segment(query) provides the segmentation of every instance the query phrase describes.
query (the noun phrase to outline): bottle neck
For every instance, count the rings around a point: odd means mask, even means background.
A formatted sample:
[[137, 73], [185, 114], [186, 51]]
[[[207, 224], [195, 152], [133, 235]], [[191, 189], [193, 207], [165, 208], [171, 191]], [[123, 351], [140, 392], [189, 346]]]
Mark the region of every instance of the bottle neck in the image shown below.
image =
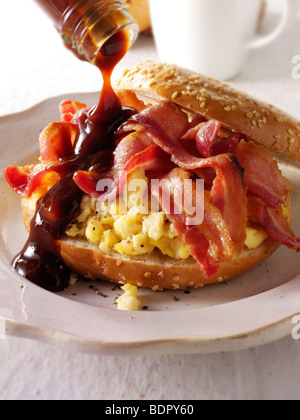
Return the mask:
[[69, 49], [80, 59], [93, 63], [100, 48], [113, 36], [121, 30], [125, 30], [128, 34], [129, 46], [133, 44], [138, 34], [139, 30], [138, 26], [120, 0], [35, 0], [46, 12], [52, 20], [62, 37], [65, 46]]

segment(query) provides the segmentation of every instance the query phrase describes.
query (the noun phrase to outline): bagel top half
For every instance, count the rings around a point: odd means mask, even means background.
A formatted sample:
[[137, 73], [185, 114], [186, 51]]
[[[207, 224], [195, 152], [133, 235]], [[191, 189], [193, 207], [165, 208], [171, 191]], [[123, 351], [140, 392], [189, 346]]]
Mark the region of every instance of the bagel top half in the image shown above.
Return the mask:
[[164, 100], [170, 100], [184, 108], [200, 114], [210, 119], [218, 120], [224, 125], [275, 152], [279, 153], [284, 158], [288, 156], [300, 162], [300, 121], [272, 105], [256, 99], [243, 92], [237, 90], [230, 85], [173, 65], [157, 63], [150, 61], [146, 61], [130, 69], [126, 70], [122, 76], [114, 85], [117, 90], [130, 90], [136, 93], [138, 97], [143, 99], [150, 103], [154, 103]]

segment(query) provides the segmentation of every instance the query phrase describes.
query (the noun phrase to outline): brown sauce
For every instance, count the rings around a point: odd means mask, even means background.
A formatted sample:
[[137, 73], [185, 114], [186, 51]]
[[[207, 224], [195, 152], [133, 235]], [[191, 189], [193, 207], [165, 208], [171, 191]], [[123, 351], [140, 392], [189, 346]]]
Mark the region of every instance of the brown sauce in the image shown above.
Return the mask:
[[107, 153], [115, 148], [115, 133], [121, 124], [136, 112], [132, 109], [123, 108], [111, 85], [111, 75], [117, 63], [123, 58], [129, 47], [128, 36], [125, 31], [120, 31], [107, 41], [99, 51], [94, 63], [102, 73], [104, 83], [99, 102], [92, 110], [83, 110], [78, 118], [78, 130], [73, 154], [57, 165], [53, 165], [53, 169], [59, 174], [60, 180], [38, 201], [35, 214], [32, 220], [29, 237], [22, 251], [14, 258], [12, 265], [15, 271], [32, 282], [50, 291], [61, 291], [68, 287], [70, 276], [69, 270], [61, 260], [59, 241], [71, 221], [79, 210], [83, 194], [73, 180], [74, 174], [80, 170], [88, 170], [97, 165], [102, 165]]

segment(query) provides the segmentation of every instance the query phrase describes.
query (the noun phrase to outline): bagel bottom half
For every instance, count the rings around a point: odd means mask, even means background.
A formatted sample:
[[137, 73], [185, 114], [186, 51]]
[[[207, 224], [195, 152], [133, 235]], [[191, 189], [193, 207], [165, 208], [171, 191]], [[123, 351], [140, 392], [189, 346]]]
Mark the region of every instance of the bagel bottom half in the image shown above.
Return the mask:
[[[224, 282], [244, 274], [254, 268], [278, 249], [280, 244], [269, 238], [262, 243], [258, 248], [251, 250], [245, 247], [241, 254], [237, 258], [221, 262], [217, 275], [207, 280], [192, 257], [186, 260], [178, 260], [165, 256], [158, 250], [146, 255], [135, 257], [122, 255], [114, 251], [107, 253], [102, 251], [95, 245], [84, 239], [72, 238], [65, 235], [59, 242], [61, 258], [71, 271], [90, 279], [106, 280], [120, 284], [128, 283], [140, 287], [150, 288], [155, 291], [168, 289], [172, 290], [190, 288], [198, 288], [206, 285]], [[28, 231], [33, 216], [32, 209], [29, 208], [27, 199], [22, 199], [22, 213], [25, 225]], [[290, 203], [287, 210], [291, 223], [292, 213]]]

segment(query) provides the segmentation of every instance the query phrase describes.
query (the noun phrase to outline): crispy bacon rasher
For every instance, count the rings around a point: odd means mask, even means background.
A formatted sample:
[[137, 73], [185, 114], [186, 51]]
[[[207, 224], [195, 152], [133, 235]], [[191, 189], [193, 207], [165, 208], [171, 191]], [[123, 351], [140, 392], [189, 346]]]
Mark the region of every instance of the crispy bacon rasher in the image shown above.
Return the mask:
[[[165, 179], [170, 182], [166, 185], [170, 186], [170, 191], [164, 191], [164, 185], [162, 185], [162, 191], [151, 191], [160, 199], [162, 210], [167, 214], [168, 218], [172, 223], [175, 230], [187, 245], [191, 246], [191, 253], [194, 258], [207, 278], [210, 278], [216, 274], [218, 270], [220, 261], [228, 259], [232, 256], [234, 244], [231, 238], [228, 226], [225, 222], [220, 211], [211, 203], [209, 191], [205, 191], [204, 198], [204, 203], [202, 197], [197, 197], [195, 188], [193, 191], [193, 206], [195, 207], [197, 202], [204, 205], [204, 219], [202, 223], [198, 225], [189, 225], [187, 220], [190, 215], [186, 208], [184, 207], [182, 202], [177, 202], [179, 194], [177, 190], [183, 191], [185, 187], [184, 180], [191, 179], [191, 173], [180, 168], [176, 168], [169, 173]], [[169, 201], [164, 202], [164, 198], [169, 196], [170, 192], [171, 200], [171, 207]], [[179, 206], [181, 211], [175, 211]]]
[[247, 142], [243, 139], [234, 148], [233, 152], [244, 170], [245, 181], [249, 191], [257, 195], [270, 207], [276, 209], [283, 205], [288, 195], [292, 189], [292, 185], [282, 174], [278, 167], [277, 163], [269, 152], [263, 147], [258, 145], [253, 142]]

